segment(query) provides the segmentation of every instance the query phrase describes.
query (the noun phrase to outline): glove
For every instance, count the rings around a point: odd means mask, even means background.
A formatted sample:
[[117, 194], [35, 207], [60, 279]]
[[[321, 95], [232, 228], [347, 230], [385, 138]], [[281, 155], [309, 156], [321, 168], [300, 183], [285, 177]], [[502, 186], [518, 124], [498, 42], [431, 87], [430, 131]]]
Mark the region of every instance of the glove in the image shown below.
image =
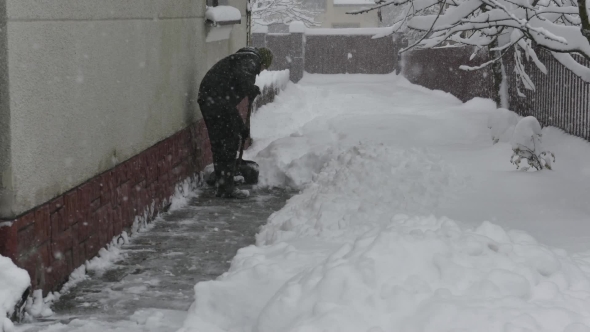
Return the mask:
[[246, 140], [250, 138], [250, 128], [244, 126], [244, 128], [241, 133], [241, 136], [242, 140]]
[[261, 91], [259, 87], [255, 85], [254, 85], [250, 92], [248, 96], [250, 101], [253, 101], [257, 96], [261, 94]]

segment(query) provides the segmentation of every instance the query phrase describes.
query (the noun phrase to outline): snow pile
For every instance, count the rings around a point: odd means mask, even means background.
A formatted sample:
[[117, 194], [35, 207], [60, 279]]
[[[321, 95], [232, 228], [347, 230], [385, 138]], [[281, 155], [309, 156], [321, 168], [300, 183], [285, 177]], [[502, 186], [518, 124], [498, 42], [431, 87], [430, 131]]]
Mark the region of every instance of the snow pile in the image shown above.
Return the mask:
[[[328, 162], [319, 174], [303, 193], [292, 199], [285, 208], [271, 216], [268, 223], [257, 236], [257, 243], [261, 245], [271, 244], [297, 237], [319, 237], [324, 239], [339, 238], [349, 235], [356, 236], [384, 223], [389, 223], [392, 213], [427, 214], [438, 206], [444, 199], [448, 199], [465, 182], [448, 165], [437, 156], [424, 149], [398, 149], [382, 145], [359, 146], [351, 148]], [[304, 163], [302, 170], [306, 168]]]
[[241, 20], [241, 15], [240, 10], [236, 8], [231, 6], [217, 6], [215, 7], [207, 7], [205, 14], [206, 18], [211, 21], [216, 22], [226, 22], [237, 21]]
[[562, 170], [531, 175], [515, 172], [507, 159], [511, 146], [507, 141], [491, 146], [487, 125], [490, 115], [497, 112], [495, 102], [479, 99], [464, 104], [446, 93], [430, 91], [393, 76], [336, 75], [332, 76], [307, 75], [298, 85], [289, 85], [278, 101], [262, 108], [253, 117], [254, 144], [247, 154], [261, 165], [261, 185], [292, 186], [301, 190], [283, 209], [273, 214], [257, 236], [257, 244], [239, 250], [228, 272], [215, 280], [196, 284], [194, 301], [182, 331], [417, 331], [590, 331], [590, 255], [572, 256], [552, 245], [574, 251], [588, 250], [588, 234], [590, 163], [590, 145], [553, 128], [543, 128], [543, 144], [563, 156]]
[[289, 82], [289, 77], [290, 73], [288, 69], [277, 71], [272, 71], [264, 70], [257, 76], [255, 84], [262, 90], [265, 88], [273, 88], [277, 89], [284, 90]]
[[532, 116], [528, 116], [519, 121], [516, 126], [512, 138], [511, 142], [513, 150], [520, 149], [529, 150], [535, 153], [539, 153], [543, 150], [541, 142], [542, 134], [542, 130], [541, 126], [536, 118]]
[[0, 255], [0, 331], [9, 331], [13, 326], [12, 322], [7, 317], [12, 315], [16, 305], [20, 302], [25, 291], [30, 285], [30, 278], [28, 274], [25, 270], [19, 268], [8, 258]]
[[509, 110], [503, 108], [499, 108], [490, 114], [488, 118], [488, 127], [490, 130], [491, 137], [494, 144], [500, 142], [510, 142], [516, 126], [519, 120], [519, 116], [515, 113]]
[[450, 168], [434, 154], [418, 149], [399, 149], [378, 145], [360, 146], [351, 148], [329, 162], [301, 194], [292, 198], [282, 210], [272, 215], [257, 237], [257, 245], [241, 249], [232, 262], [230, 270], [215, 281], [201, 282], [195, 286], [195, 301], [182, 331], [431, 331], [479, 331], [485, 322], [487, 331], [574, 331], [590, 329], [590, 280], [580, 267], [566, 252], [539, 244], [532, 236], [520, 231], [508, 231], [487, 221], [476, 227], [465, 227], [448, 218], [422, 217], [418, 214], [434, 209], [462, 181]]
[[590, 327], [590, 280], [564, 252], [540, 245], [527, 234], [520, 232], [506, 232], [498, 226], [486, 222], [476, 229], [464, 230], [451, 220], [444, 219], [395, 216], [390, 225], [367, 232], [352, 243], [344, 245], [319, 265], [306, 269], [286, 282], [264, 307], [257, 320], [255, 328], [259, 332], [284, 331], [491, 331], [588, 331]]
[[324, 131], [312, 136], [300, 137], [292, 137], [275, 141], [257, 155], [256, 160], [260, 168], [259, 185], [263, 187], [288, 187], [296, 189], [300, 189], [305, 185], [311, 182], [324, 166], [336, 153], [329, 145], [322, 144], [323, 142], [336, 140], [329, 131]]
[[540, 170], [545, 168], [552, 169], [552, 165], [555, 160], [555, 156], [552, 152], [544, 150], [541, 142], [542, 134], [541, 126], [536, 118], [531, 116], [521, 119], [517, 124], [511, 141], [513, 152], [511, 162], [516, 165], [518, 170], [522, 159], [526, 159], [529, 166], [521, 168], [524, 172], [531, 167]]

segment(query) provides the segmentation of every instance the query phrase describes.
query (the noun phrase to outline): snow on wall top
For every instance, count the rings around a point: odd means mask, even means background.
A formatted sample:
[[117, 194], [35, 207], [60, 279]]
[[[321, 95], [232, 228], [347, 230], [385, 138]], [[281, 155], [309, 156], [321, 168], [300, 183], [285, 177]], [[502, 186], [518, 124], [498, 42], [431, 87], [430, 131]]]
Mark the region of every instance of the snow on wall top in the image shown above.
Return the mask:
[[375, 5], [375, 1], [373, 0], [334, 0], [334, 5]]
[[252, 28], [252, 32], [255, 33], [268, 33], [269, 29], [268, 26], [257, 24], [253, 24]]
[[11, 314], [15, 306], [21, 298], [24, 292], [30, 286], [30, 278], [28, 274], [25, 270], [19, 268], [8, 258], [0, 255], [0, 331], [3, 330], [3, 326], [10, 323], [5, 321], [8, 314]]
[[387, 35], [392, 33], [392, 29], [388, 28], [341, 28], [337, 29], [323, 28], [316, 29], [306, 29], [306, 35]]
[[292, 33], [305, 33], [306, 29], [306, 27], [304, 23], [299, 21], [294, 21], [289, 24], [289, 32]]
[[241, 12], [237, 8], [230, 6], [218, 6], [216, 7], [207, 7], [205, 15], [208, 20], [215, 22], [220, 22], [237, 21], [241, 20]]

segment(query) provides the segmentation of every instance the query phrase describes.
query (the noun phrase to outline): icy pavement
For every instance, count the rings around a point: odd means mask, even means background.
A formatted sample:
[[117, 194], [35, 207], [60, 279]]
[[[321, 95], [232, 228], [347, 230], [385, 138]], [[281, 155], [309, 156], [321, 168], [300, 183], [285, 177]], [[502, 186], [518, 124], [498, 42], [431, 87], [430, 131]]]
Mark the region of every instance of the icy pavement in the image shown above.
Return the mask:
[[108, 331], [174, 331], [181, 326], [190, 305], [194, 300], [194, 284], [200, 281], [214, 279], [228, 269], [230, 261], [238, 249], [254, 242], [254, 236], [271, 213], [281, 208], [291, 193], [280, 189], [271, 190], [257, 189], [247, 200], [224, 200], [213, 197], [211, 189], [207, 189], [185, 207], [158, 218], [150, 230], [139, 234], [121, 249], [121, 259], [105, 270], [78, 284], [52, 307], [56, 314], [43, 322], [20, 326], [18, 331], [85, 331], [89, 332]]

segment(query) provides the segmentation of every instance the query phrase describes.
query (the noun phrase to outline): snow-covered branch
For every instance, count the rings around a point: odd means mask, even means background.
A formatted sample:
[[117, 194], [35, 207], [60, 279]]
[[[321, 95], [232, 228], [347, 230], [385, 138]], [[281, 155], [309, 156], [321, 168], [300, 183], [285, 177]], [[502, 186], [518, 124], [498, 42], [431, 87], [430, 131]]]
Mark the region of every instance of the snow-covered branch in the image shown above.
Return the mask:
[[259, 25], [270, 25], [276, 23], [283, 23], [287, 24], [293, 21], [301, 21], [308, 27], [320, 26], [320, 22], [315, 19], [321, 13], [313, 8], [306, 7], [302, 0], [251, 0], [252, 4], [251, 8], [252, 12], [252, 19]]

